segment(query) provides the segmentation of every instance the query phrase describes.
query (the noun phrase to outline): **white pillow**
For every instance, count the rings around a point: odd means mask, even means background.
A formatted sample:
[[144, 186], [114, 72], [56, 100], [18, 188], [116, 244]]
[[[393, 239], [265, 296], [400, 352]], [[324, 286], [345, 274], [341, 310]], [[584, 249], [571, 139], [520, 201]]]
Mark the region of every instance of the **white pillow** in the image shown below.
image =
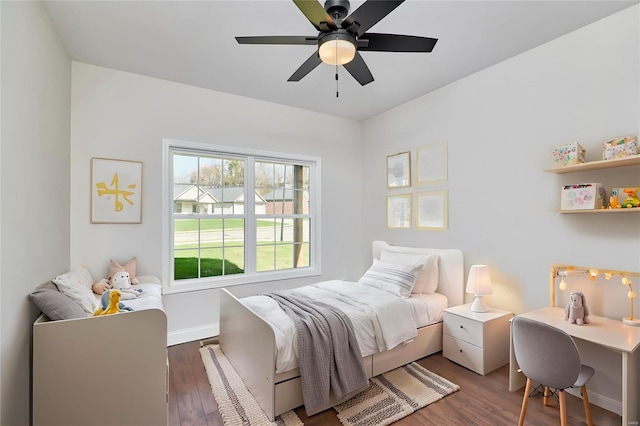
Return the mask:
[[381, 260], [412, 265], [421, 265], [422, 269], [420, 270], [414, 287], [412, 291], [413, 294], [431, 294], [435, 293], [438, 287], [438, 283], [439, 271], [438, 266], [439, 256], [434, 254], [427, 255], [423, 254], [399, 253], [386, 250], [382, 250], [380, 258]]
[[83, 267], [78, 267], [68, 272], [60, 275], [53, 279], [53, 283], [57, 286], [58, 290], [79, 304], [85, 312], [92, 314], [99, 308], [99, 302], [94, 296], [91, 288], [93, 284], [93, 279], [87, 269]]
[[373, 264], [368, 270], [360, 279], [358, 283], [384, 290], [400, 297], [406, 298], [410, 296], [413, 287], [416, 281], [417, 275], [422, 265], [416, 266], [384, 261], [379, 259], [374, 259]]

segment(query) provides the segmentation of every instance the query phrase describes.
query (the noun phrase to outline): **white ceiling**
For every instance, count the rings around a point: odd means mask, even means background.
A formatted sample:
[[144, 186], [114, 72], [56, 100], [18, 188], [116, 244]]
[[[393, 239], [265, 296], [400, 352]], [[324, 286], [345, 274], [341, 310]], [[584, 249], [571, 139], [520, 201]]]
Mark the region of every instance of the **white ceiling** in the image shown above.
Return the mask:
[[[639, 1], [577, 1], [451, 1], [408, 0], [372, 28], [371, 32], [404, 34], [439, 38], [433, 53], [362, 52], [363, 56], [376, 81], [361, 87], [343, 67], [339, 68], [339, 98], [336, 97], [335, 67], [322, 64], [299, 82], [287, 82], [288, 77], [314, 52], [315, 46], [238, 45], [234, 36], [273, 35], [317, 35], [315, 29], [291, 0], [235, 0], [230, 1], [46, 1], [45, 5], [72, 59], [78, 61], [319, 112], [360, 120], [366, 119], [600, 19], [635, 4]], [[364, 2], [351, 0], [351, 13]]]

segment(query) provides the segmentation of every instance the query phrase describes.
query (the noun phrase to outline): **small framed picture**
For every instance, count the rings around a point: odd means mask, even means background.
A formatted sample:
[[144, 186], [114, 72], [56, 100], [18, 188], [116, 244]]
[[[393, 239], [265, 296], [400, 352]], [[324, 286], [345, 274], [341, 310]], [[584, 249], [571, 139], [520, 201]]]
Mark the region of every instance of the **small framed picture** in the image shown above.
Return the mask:
[[412, 194], [400, 194], [398, 195], [391, 195], [387, 196], [387, 227], [391, 229], [407, 229], [411, 228], [412, 197]]
[[409, 151], [387, 156], [387, 188], [394, 188], [411, 187], [411, 172], [410, 153]]
[[422, 147], [417, 149], [417, 186], [439, 185], [447, 181], [447, 143], [439, 143]]
[[91, 163], [91, 223], [97, 224], [106, 223], [137, 224], [141, 222], [142, 162], [99, 158], [92, 158]]
[[447, 191], [430, 191], [416, 194], [416, 228], [420, 230], [434, 230], [439, 231], [446, 230], [448, 226], [447, 221]]

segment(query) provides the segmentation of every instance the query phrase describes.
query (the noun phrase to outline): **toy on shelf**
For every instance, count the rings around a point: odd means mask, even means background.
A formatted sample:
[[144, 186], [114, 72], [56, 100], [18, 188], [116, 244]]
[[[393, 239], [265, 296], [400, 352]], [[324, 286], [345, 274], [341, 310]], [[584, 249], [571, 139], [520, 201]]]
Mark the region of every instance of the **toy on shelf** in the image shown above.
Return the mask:
[[613, 188], [611, 191], [610, 203], [609, 208], [613, 208], [617, 209], [624, 208], [640, 208], [640, 187], [628, 187], [626, 188]]

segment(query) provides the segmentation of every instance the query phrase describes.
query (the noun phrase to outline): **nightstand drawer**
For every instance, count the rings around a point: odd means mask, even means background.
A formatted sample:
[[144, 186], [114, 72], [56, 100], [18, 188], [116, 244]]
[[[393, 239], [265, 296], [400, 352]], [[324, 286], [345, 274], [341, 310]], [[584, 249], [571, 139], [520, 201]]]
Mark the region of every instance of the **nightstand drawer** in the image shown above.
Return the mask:
[[476, 346], [482, 348], [484, 339], [483, 336], [484, 332], [483, 327], [483, 323], [481, 322], [459, 316], [448, 312], [444, 312], [444, 322], [443, 333]]
[[480, 374], [484, 374], [483, 357], [483, 349], [445, 334], [443, 337], [443, 356], [448, 359], [470, 369]]

